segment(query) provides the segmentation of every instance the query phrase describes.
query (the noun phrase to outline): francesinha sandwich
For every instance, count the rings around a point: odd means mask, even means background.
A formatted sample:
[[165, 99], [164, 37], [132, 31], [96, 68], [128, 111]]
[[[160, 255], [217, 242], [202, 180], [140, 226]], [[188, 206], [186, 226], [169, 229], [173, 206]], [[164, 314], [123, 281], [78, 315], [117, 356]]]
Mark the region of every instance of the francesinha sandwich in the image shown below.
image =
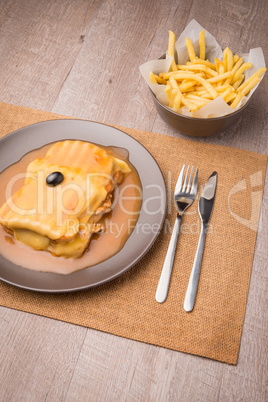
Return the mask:
[[15, 239], [37, 250], [45, 250], [56, 256], [76, 258], [83, 255], [89, 244], [92, 234], [101, 231], [103, 227], [99, 222], [103, 215], [111, 211], [115, 186], [121, 183], [125, 174], [130, 172], [130, 168], [126, 162], [111, 155], [104, 149], [94, 144], [81, 141], [72, 141], [66, 140], [52, 145], [48, 150], [44, 158], [36, 159], [28, 165], [24, 185], [10, 197], [0, 209], [0, 222], [6, 231], [12, 235]]

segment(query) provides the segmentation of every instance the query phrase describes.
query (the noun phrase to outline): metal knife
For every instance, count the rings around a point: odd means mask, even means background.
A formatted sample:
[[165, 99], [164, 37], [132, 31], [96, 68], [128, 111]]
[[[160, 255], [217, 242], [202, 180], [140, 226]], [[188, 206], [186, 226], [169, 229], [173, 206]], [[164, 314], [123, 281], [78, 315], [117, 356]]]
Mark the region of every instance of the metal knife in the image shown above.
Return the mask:
[[199, 202], [198, 209], [202, 224], [201, 229], [197, 251], [195, 257], [191, 274], [188, 286], [184, 303], [184, 309], [188, 312], [192, 311], [194, 306], [198, 284], [200, 271], [201, 267], [202, 259], [208, 225], [210, 219], [214, 204], [217, 181], [217, 172], [214, 171], [209, 178], [203, 189]]

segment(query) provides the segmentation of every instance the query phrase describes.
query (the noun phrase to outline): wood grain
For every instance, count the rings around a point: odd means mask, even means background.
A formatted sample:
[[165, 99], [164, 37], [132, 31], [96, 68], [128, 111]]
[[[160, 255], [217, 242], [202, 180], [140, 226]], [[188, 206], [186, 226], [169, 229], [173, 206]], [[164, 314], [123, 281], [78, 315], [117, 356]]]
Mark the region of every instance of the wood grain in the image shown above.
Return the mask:
[[[176, 136], [182, 136], [165, 124], [157, 114], [148, 91], [139, 73], [139, 65], [164, 53], [167, 46], [168, 29], [172, 29], [178, 35], [193, 17], [216, 37], [223, 47], [228, 46], [238, 52], [246, 52], [252, 47], [261, 46], [267, 54], [268, 42], [267, 27], [268, 9], [266, 0], [235, 0], [231, 2], [207, 0], [152, 1], [130, 0], [123, 2], [116, 0], [0, 0], [0, 97], [1, 101], [98, 121]], [[268, 178], [266, 177], [262, 209], [238, 364], [231, 366], [206, 359], [132, 341], [96, 331], [0, 307], [1, 348], [0, 353], [0, 401], [7, 401], [236, 401], [266, 401], [268, 397], [268, 320], [267, 277], [268, 235]], [[237, 147], [264, 153], [268, 151], [267, 99], [268, 95], [267, 76], [258, 94], [254, 96], [246, 113], [236, 125], [225, 132], [212, 137], [194, 140]]]

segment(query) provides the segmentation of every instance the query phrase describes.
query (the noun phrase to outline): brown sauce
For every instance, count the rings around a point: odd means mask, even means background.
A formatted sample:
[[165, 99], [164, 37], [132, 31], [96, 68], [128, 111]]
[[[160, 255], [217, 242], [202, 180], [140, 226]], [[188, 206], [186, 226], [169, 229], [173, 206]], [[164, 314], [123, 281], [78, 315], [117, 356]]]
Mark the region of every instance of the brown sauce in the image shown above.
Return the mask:
[[[37, 251], [26, 245], [16, 240], [4, 230], [0, 224], [0, 254], [15, 264], [23, 267], [37, 271], [50, 272], [66, 274], [88, 267], [95, 265], [106, 260], [120, 251], [133, 230], [139, 216], [142, 200], [142, 186], [137, 171], [127, 160], [128, 152], [124, 149], [109, 147], [102, 147], [109, 154], [126, 161], [131, 168], [131, 172], [124, 175], [124, 180], [116, 190], [114, 194], [114, 201], [113, 210], [108, 214], [104, 215], [100, 222], [104, 225], [104, 231], [99, 234], [94, 234], [87, 249], [81, 258], [65, 258], [52, 256], [48, 251]], [[9, 182], [15, 175], [25, 172], [29, 163], [37, 158], [43, 158], [52, 144], [48, 144], [23, 156], [21, 160], [12, 165], [0, 173], [0, 186], [1, 190], [0, 199], [0, 207], [6, 202], [5, 191], [6, 187]], [[24, 178], [16, 182], [12, 189], [12, 194], [16, 192], [24, 183]]]

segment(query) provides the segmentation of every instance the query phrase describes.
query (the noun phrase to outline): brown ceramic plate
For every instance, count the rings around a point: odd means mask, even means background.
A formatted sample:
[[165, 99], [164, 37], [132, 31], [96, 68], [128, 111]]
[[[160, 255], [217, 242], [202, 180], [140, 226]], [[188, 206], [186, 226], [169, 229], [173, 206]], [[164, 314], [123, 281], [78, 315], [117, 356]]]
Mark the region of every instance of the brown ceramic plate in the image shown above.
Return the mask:
[[18, 161], [25, 154], [46, 144], [57, 141], [68, 139], [84, 140], [105, 146], [112, 146], [124, 148], [129, 151], [129, 159], [138, 171], [143, 189], [143, 201], [140, 215], [135, 228], [122, 249], [115, 255], [100, 264], [66, 275], [33, 271], [16, 265], [6, 259], [0, 254], [0, 279], [5, 282], [26, 289], [43, 292], [68, 292], [80, 290], [100, 285], [121, 275], [129, 269], [146, 253], [157, 237], [163, 224], [166, 210], [166, 192], [164, 180], [160, 169], [153, 157], [140, 143], [130, 136], [123, 132], [110, 126], [90, 121], [65, 119], [43, 122], [28, 126], [12, 133], [0, 140], [0, 171]]

